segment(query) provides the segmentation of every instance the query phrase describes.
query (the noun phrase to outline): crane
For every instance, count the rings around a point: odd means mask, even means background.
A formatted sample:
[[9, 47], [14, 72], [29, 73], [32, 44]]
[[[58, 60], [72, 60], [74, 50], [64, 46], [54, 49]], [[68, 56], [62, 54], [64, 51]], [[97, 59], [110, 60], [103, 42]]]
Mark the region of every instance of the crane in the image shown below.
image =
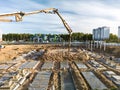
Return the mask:
[[[69, 42], [68, 46], [69, 44], [68, 52], [70, 52], [71, 40], [72, 29], [70, 27], [60, 14], [58, 11], [58, 9], [54, 8], [47, 8], [49, 9], [38, 10], [30, 12], [28, 12], [26, 13], [21, 11], [16, 13], [4, 14], [0, 15], [0, 22], [17, 22], [22, 21], [23, 17], [26, 16], [36, 14], [42, 13], [53, 14], [57, 14], [61, 20], [64, 26], [68, 32], [69, 34]], [[15, 17], [15, 20], [9, 19], [5, 19], [5, 17], [10, 17], [13, 16]], [[3, 20], [3, 18], [4, 18], [4, 19]]]

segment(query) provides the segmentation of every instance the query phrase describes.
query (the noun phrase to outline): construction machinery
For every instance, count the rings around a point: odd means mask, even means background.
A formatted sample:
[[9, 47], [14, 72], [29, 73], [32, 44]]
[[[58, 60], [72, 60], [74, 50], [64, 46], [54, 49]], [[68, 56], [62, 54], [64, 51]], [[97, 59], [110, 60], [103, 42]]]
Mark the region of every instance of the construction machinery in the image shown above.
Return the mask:
[[[69, 45], [68, 52], [70, 52], [71, 40], [71, 36], [72, 30], [67, 23], [62, 17], [58, 11], [58, 9], [54, 8], [49, 8], [47, 9], [39, 10], [25, 13], [25, 12], [20, 11], [20, 12], [8, 14], [4, 14], [0, 15], [0, 22], [17, 22], [22, 21], [23, 16], [26, 16], [36, 14], [42, 13], [53, 14], [57, 14], [63, 23], [64, 26], [67, 30], [69, 34]], [[15, 20], [9, 19], [2, 19], [6, 17], [10, 17], [13, 16], [15, 17]]]

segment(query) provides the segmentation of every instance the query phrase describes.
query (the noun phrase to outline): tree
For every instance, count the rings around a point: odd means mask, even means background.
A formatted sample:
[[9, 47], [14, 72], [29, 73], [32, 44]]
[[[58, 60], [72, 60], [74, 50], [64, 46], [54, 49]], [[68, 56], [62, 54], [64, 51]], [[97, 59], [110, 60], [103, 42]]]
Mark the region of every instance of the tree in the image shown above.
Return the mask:
[[108, 40], [105, 41], [107, 42], [118, 42], [118, 38], [117, 35], [111, 33]]
[[13, 41], [13, 40], [17, 41], [21, 40], [30, 41], [30, 37], [34, 36], [32, 35], [34, 34], [24, 34], [26, 33], [22, 34], [10, 33], [8, 34], [3, 34], [3, 40], [6, 41]]

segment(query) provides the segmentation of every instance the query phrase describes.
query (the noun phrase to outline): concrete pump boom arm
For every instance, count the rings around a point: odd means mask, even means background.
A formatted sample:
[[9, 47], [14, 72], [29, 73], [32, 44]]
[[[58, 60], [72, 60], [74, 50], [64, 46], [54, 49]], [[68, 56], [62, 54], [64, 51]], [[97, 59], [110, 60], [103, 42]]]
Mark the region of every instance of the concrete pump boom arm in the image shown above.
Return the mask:
[[69, 33], [73, 32], [72, 31], [68, 24], [66, 22], [62, 17], [58, 11], [58, 9], [52, 8], [48, 8], [50, 9], [39, 10], [27, 13], [24, 13], [25, 16], [28, 15], [36, 14], [41, 13], [56, 14], [57, 14], [62, 21], [64, 25], [68, 32]]
[[[71, 36], [72, 30], [67, 23], [62, 17], [58, 11], [58, 9], [54, 8], [49, 8], [47, 9], [39, 10], [25, 13], [23, 12], [12, 13], [8, 14], [4, 14], [0, 15], [0, 22], [17, 22], [22, 21], [23, 16], [26, 16], [36, 14], [42, 13], [53, 14], [57, 14], [61, 20], [63, 24], [67, 30], [69, 34], [69, 45], [68, 52], [70, 52], [71, 40]], [[11, 16], [15, 17], [15, 20], [7, 19], [2, 19], [6, 17], [11, 17]]]
[[[73, 32], [72, 31], [68, 24], [66, 22], [62, 17], [58, 11], [58, 9], [53, 8], [49, 8], [47, 9], [39, 10], [25, 13], [24, 12], [20, 12], [8, 14], [4, 14], [0, 15], [0, 22], [17, 22], [22, 21], [23, 16], [26, 16], [36, 14], [42, 13], [53, 14], [57, 14], [63, 23], [69, 34]], [[15, 16], [15, 20], [8, 19], [4, 19], [2, 18], [8, 17], [12, 17], [10, 16]]]

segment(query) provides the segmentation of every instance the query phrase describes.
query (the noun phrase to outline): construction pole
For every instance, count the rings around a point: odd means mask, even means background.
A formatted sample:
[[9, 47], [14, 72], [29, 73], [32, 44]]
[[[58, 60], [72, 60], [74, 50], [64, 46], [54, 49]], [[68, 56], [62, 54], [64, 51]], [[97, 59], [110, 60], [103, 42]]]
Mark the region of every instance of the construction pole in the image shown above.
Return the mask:
[[70, 54], [71, 42], [71, 33], [69, 33], [69, 38], [68, 49], [68, 55], [70, 58]]
[[93, 50], [93, 46], [92, 39], [90, 44], [91, 52]]
[[106, 49], [106, 42], [104, 40], [104, 52]]

